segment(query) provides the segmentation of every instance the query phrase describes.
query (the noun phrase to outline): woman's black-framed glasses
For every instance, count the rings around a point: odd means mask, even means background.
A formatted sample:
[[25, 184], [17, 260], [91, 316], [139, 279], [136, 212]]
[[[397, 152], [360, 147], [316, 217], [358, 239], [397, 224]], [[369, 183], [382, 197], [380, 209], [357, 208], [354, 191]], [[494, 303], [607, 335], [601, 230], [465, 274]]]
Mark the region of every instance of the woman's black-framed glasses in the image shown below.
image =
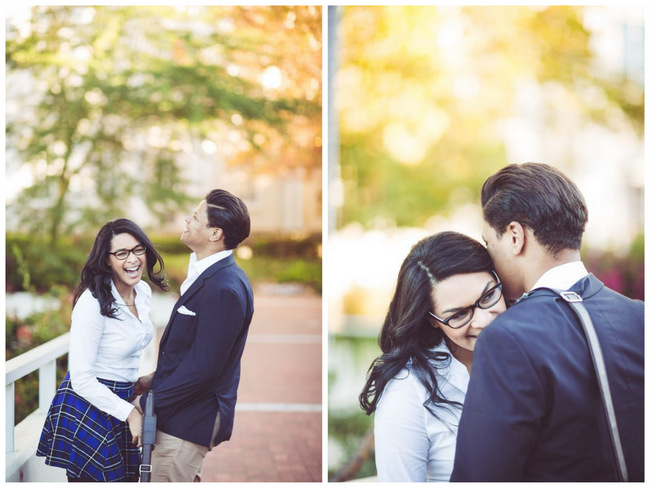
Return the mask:
[[494, 271], [493, 273], [497, 281], [497, 284], [489, 289], [471, 306], [462, 309], [444, 320], [436, 316], [431, 311], [427, 312], [438, 321], [447, 326], [454, 329], [460, 328], [466, 325], [472, 320], [475, 308], [488, 309], [497, 304], [502, 295], [502, 284]]
[[146, 253], [146, 246], [141, 244], [131, 249], [122, 249], [114, 252], [108, 251], [107, 252], [115, 256], [119, 260], [126, 260], [131, 252], [132, 253], [137, 256], [142, 255]]

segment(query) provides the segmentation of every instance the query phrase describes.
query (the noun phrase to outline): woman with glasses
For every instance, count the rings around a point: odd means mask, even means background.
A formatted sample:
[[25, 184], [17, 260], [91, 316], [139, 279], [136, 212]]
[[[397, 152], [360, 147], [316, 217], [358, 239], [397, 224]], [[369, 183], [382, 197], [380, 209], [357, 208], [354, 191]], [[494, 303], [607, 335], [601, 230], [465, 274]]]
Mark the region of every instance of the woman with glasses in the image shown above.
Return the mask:
[[379, 481], [449, 481], [454, 461], [457, 428], [470, 375], [473, 351], [478, 335], [495, 317], [506, 309], [501, 283], [493, 270], [493, 264], [484, 246], [467, 236], [453, 232], [443, 232], [424, 239], [415, 245], [401, 266], [395, 290], [379, 339], [382, 355], [372, 363], [366, 384], [359, 398], [363, 410], [368, 414], [375, 413], [375, 457]]
[[81, 281], [74, 293], [70, 335], [69, 370], [57, 391], [48, 412], [36, 454], [46, 457], [45, 464], [65, 468], [69, 481], [138, 481], [140, 435], [142, 427], [142, 414], [130, 402], [134, 396], [134, 383], [138, 378], [140, 355], [153, 336], [153, 327], [149, 315], [151, 303], [151, 287], [141, 279], [145, 271], [150, 281], [163, 290], [167, 289], [163, 272], [164, 262], [147, 236], [132, 220], [119, 219], [106, 223], [100, 230], [81, 273]]

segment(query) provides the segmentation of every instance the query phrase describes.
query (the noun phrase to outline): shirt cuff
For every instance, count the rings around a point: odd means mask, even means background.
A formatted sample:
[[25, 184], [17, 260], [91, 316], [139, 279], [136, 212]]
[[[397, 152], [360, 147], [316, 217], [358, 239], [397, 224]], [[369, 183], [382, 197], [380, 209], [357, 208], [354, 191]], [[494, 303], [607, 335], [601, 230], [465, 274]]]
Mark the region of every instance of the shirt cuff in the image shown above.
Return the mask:
[[120, 403], [116, 405], [115, 411], [111, 414], [119, 420], [125, 422], [131, 412], [135, 407], [134, 405], [123, 400]]

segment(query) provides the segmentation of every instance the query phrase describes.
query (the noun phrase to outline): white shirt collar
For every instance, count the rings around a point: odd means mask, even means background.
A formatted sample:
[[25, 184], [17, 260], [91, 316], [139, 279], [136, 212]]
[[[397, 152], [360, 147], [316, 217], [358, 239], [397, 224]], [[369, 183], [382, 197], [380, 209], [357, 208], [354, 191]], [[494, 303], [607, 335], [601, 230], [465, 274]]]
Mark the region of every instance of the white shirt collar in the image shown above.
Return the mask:
[[190, 256], [189, 267], [188, 269], [193, 267], [196, 272], [197, 272], [196, 276], [198, 276], [204, 271], [211, 266], [217, 262], [231, 255], [234, 252], [231, 250], [224, 250], [206, 257], [198, 261], [197, 258], [196, 253], [192, 252]]
[[588, 275], [588, 272], [581, 261], [575, 261], [554, 267], [548, 270], [542, 275], [531, 289], [542, 288], [550, 288], [562, 290], [568, 290], [580, 280]]
[[[111, 279], [111, 290], [114, 297], [119, 304], [126, 305], [124, 300], [117, 289], [113, 279]], [[140, 304], [144, 297], [141, 291], [142, 286], [140, 281], [134, 286], [135, 292], [135, 303]]]
[[447, 352], [450, 356], [450, 361], [447, 367], [437, 368], [437, 372], [439, 376], [454, 386], [463, 392], [467, 391], [469, 380], [469, 373], [465, 365], [464, 365], [457, 359], [453, 355], [449, 349], [444, 339], [439, 345], [435, 346], [432, 350], [436, 352]]

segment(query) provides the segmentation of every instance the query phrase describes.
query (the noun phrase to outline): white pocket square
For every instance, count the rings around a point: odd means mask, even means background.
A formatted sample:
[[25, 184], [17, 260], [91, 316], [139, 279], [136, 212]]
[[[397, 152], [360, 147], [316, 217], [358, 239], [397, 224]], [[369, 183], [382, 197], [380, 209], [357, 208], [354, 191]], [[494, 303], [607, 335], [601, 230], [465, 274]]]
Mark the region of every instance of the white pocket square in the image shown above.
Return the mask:
[[178, 310], [179, 313], [184, 315], [195, 316], [196, 316], [196, 313], [188, 309], [183, 305]]

